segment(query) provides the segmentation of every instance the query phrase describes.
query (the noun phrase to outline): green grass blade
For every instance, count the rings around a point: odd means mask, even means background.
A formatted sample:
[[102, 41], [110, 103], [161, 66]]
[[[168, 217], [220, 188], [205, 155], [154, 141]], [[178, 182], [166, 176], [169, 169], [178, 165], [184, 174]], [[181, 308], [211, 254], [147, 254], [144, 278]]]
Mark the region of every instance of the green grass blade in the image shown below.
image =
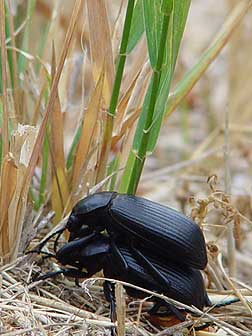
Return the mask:
[[142, 0], [144, 17], [145, 30], [146, 34], [149, 57], [152, 68], [156, 67], [158, 55], [158, 50], [160, 39], [160, 35], [162, 27], [162, 21], [163, 17], [161, 12], [162, 0]]
[[[11, 50], [7, 50], [7, 56], [10, 73], [10, 76], [12, 87], [14, 87], [14, 74], [13, 65], [12, 56], [12, 52]], [[6, 36], [6, 40], [10, 38], [10, 34], [9, 19], [9, 11], [8, 6], [5, 6], [5, 24]], [[10, 46], [11, 43], [10, 42], [6, 45], [9, 46]]]
[[180, 45], [190, 5], [190, 0], [185, 0], [177, 1], [173, 0], [167, 1], [159, 1], [143, 0], [145, 26], [147, 39], [148, 49], [151, 65], [153, 68], [153, 74], [144, 101], [140, 118], [137, 127], [133, 142], [133, 146], [127, 162], [124, 174], [121, 181], [120, 190], [121, 192], [135, 193], [141, 174], [146, 156], [150, 152], [154, 149], [159, 134], [171, 83], [174, 71]]
[[[121, 191], [134, 194], [136, 190], [141, 174], [146, 156], [148, 145], [150, 132], [153, 121], [155, 106], [159, 92], [160, 82], [161, 81], [163, 68], [166, 63], [166, 49], [169, 24], [172, 12], [172, 0], [170, 0], [169, 3], [168, 10], [162, 13], [162, 4], [166, 1], [159, 1], [155, 2], [155, 6], [151, 1], [144, 2], [145, 11], [147, 11], [147, 16], [145, 12], [145, 18], [146, 34], [150, 34], [149, 41], [151, 37], [156, 38], [156, 43], [158, 43], [158, 49], [153, 41], [149, 42], [152, 46], [148, 46], [150, 59], [152, 56], [152, 64], [154, 67], [152, 77], [145, 97], [141, 114], [137, 127], [133, 143], [133, 147], [125, 169], [120, 188]], [[150, 15], [152, 11], [155, 11], [161, 15], [157, 20], [161, 20], [161, 30], [159, 24], [154, 25], [158, 31], [153, 30], [151, 26]], [[157, 5], [159, 2], [159, 7], [157, 10]]]
[[[147, 152], [153, 152], [158, 136], [165, 111], [165, 108], [168, 97], [171, 81], [174, 71], [179, 48], [183, 33], [188, 12], [190, 4], [190, 0], [181, 0], [180, 2], [174, 1], [175, 6], [172, 13], [165, 51], [165, 59], [163, 63], [158, 95], [156, 102], [150, 131]], [[138, 151], [139, 145], [140, 147], [141, 138], [146, 120], [146, 116], [149, 112], [148, 91], [143, 106], [133, 143], [133, 150]]]
[[[40, 35], [38, 48], [37, 55], [41, 58], [43, 57], [43, 53], [46, 47], [46, 44], [50, 27], [50, 23], [46, 23], [48, 24], [44, 24], [44, 28], [41, 31], [41, 35]], [[39, 62], [36, 62], [35, 69], [36, 73], [38, 74], [41, 67], [41, 62], [37, 61]]]
[[[0, 127], [2, 130], [3, 111], [3, 109], [1, 97], [0, 98]], [[2, 151], [3, 147], [2, 149], [3, 145], [2, 140], [2, 135], [0, 135], [0, 168], [2, 165]], [[1, 61], [0, 64], [1, 66]], [[1, 83], [1, 79], [0, 81]]]
[[127, 53], [130, 53], [134, 48], [137, 44], [142, 36], [144, 31], [143, 9], [143, 5], [142, 0], [137, 0], [137, 1], [134, 8], [131, 26], [128, 44], [127, 49]]
[[[26, 26], [23, 35], [23, 37], [20, 50], [27, 52], [28, 50], [30, 35], [30, 27], [31, 21], [36, 4], [36, 0], [28, 0], [27, 4], [26, 21]], [[24, 72], [26, 63], [26, 59], [22, 53], [19, 53], [18, 62], [18, 72], [19, 74]]]
[[121, 85], [122, 77], [126, 60], [126, 55], [127, 47], [129, 39], [130, 30], [133, 14], [134, 8], [134, 4], [135, 0], [129, 0], [128, 3], [125, 20], [122, 38], [120, 49], [119, 53], [118, 62], [115, 79], [113, 89], [110, 103], [109, 110], [110, 115], [114, 117], [119, 96], [119, 93]]
[[[131, 150], [128, 157], [127, 161], [122, 178], [121, 179], [119, 187], [119, 192], [124, 193], [128, 193], [129, 191], [129, 187], [132, 177], [134, 173], [134, 169], [136, 158], [136, 154]], [[137, 183], [136, 182], [135, 187], [137, 187]], [[133, 180], [136, 181], [136, 179]]]
[[[0, 78], [2, 79], [2, 63], [0, 58]], [[0, 94], [4, 93], [3, 92], [2, 81], [1, 79], [0, 81]]]
[[[113, 174], [113, 173], [117, 171], [117, 170], [119, 166], [119, 159], [117, 155], [109, 164], [108, 170], [107, 172], [107, 176], [109, 176]], [[111, 178], [109, 182], [108, 183], [108, 188], [106, 188], [106, 190], [113, 191], [115, 190], [117, 175], [116, 173], [111, 177]]]
[[80, 140], [82, 129], [83, 125], [81, 124], [78, 128], [73, 140], [69, 153], [67, 157], [66, 167], [68, 171], [71, 167], [72, 167], [73, 161], [77, 146]]
[[184, 77], [176, 86], [174, 90], [167, 100], [165, 115], [166, 118], [170, 116], [170, 115], [183, 100], [188, 93], [189, 93], [196, 83], [200, 80], [202, 76], [223, 49], [227, 44], [233, 36], [235, 29], [237, 29], [248, 10], [250, 6], [236, 6], [233, 10], [224, 23], [222, 27], [208, 47], [194, 66], [188, 72]]
[[169, 52], [167, 55], [167, 60], [168, 62], [163, 69], [163, 73], [161, 79], [160, 90], [155, 107], [153, 122], [150, 132], [148, 147], [147, 151], [150, 153], [154, 150], [157, 141], [165, 111], [167, 101], [170, 88], [171, 81], [174, 73], [175, 67], [180, 45], [185, 27], [186, 22], [190, 5], [191, 0], [181, 0], [179, 1], [174, 1], [174, 6], [172, 15], [170, 28], [168, 36], [168, 40], [167, 51]]
[[117, 66], [113, 88], [109, 106], [109, 113], [106, 121], [104, 133], [102, 143], [101, 153], [99, 159], [98, 173], [97, 174], [96, 182], [100, 182], [104, 177], [108, 160], [111, 142], [113, 129], [113, 120], [115, 116], [123, 75], [127, 54], [127, 47], [129, 39], [131, 24], [133, 15], [135, 0], [128, 0], [128, 2], [125, 19], [122, 36], [118, 58]]

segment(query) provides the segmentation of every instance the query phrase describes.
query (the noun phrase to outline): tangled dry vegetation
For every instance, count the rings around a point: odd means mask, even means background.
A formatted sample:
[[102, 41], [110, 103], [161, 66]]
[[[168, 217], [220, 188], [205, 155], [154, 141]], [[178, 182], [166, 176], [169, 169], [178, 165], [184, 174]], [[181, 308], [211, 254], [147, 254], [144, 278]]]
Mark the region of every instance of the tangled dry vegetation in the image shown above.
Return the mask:
[[[239, 266], [235, 267], [237, 274], [232, 278], [227, 275], [228, 258], [221, 252], [225, 250], [224, 236], [229, 224], [233, 223], [236, 240], [236, 246], [238, 250], [244, 242], [245, 231], [251, 232], [252, 222], [237, 209], [230, 201], [230, 196], [216, 188], [216, 176], [211, 176], [208, 181], [209, 187], [209, 193], [205, 199], [199, 199], [191, 198], [192, 216], [197, 223], [204, 229], [208, 238], [208, 253], [209, 263], [204, 273], [206, 286], [213, 305], [202, 312], [196, 308], [177, 303], [181, 308], [187, 308], [188, 314], [185, 322], [180, 322], [173, 317], [150, 317], [147, 312], [150, 308], [151, 302], [129, 298], [125, 293], [122, 282], [116, 281], [116, 295], [118, 322], [118, 335], [185, 335], [189, 334], [204, 335], [250, 335], [252, 326], [251, 309], [252, 289], [249, 285], [248, 275], [250, 271], [251, 261], [239, 251], [238, 253]], [[60, 268], [57, 264], [40, 259], [32, 255], [19, 258], [16, 262], [1, 269], [1, 291], [2, 326], [7, 329], [6, 335], [32, 334], [75, 335], [110, 335], [110, 328], [112, 324], [109, 317], [109, 307], [104, 297], [102, 284], [103, 278], [97, 277], [85, 280], [80, 287], [76, 287], [75, 282], [62, 277], [42, 282], [31, 283], [31, 277], [38, 273]], [[47, 227], [51, 216], [39, 223], [42, 240], [48, 231]], [[174, 303], [173, 300], [146, 290], [147, 298], [154, 296], [165, 298], [169, 303]], [[232, 304], [219, 308], [213, 307], [222, 300]], [[53, 248], [52, 241], [49, 245], [49, 250]], [[32, 244], [37, 244], [35, 239]], [[64, 243], [64, 237], [60, 244]]]
[[[54, 12], [50, 1], [37, 1], [34, 17], [36, 24], [29, 27], [33, 34], [43, 41], [38, 28], [48, 29], [48, 41], [54, 41], [55, 49], [45, 50], [36, 59], [33, 52], [37, 42], [31, 39], [29, 48], [24, 49], [27, 66], [22, 78], [22, 92], [13, 90], [13, 97], [8, 96], [8, 104], [11, 111], [18, 111], [30, 128], [17, 131], [12, 138], [10, 149], [14, 156], [9, 156], [4, 163], [11, 173], [1, 177], [1, 193], [8, 196], [4, 200], [10, 201], [12, 196], [13, 176], [18, 177], [20, 185], [27, 185], [22, 191], [33, 200], [33, 207], [24, 201], [24, 196], [18, 187], [21, 202], [16, 204], [10, 203], [11, 211], [1, 219], [0, 227], [7, 218], [14, 228], [23, 215], [25, 225], [17, 231], [20, 236], [19, 257], [0, 268], [0, 334], [7, 336], [22, 335], [110, 335], [109, 307], [104, 297], [102, 286], [102, 274], [97, 274], [95, 278], [85, 280], [79, 288], [75, 282], [61, 276], [41, 282], [32, 283], [31, 278], [38, 273], [59, 268], [53, 259], [42, 260], [40, 256], [23, 254], [24, 249], [33, 247], [55, 228], [55, 223], [64, 224], [62, 213], [66, 215], [75, 201], [89, 191], [111, 181], [111, 176], [104, 180], [98, 178], [99, 168], [98, 156], [102, 151], [100, 138], [105, 117], [100, 104], [101, 85], [94, 86], [94, 77], [98, 80], [97, 73], [92, 69], [89, 58], [84, 57], [91, 51], [87, 49], [89, 35], [80, 18], [75, 33], [76, 41], [82, 41], [82, 45], [73, 46], [65, 64], [58, 90], [53, 86], [64, 62], [58, 60], [56, 68], [55, 51], [60, 50], [66, 33], [69, 29], [69, 19], [72, 8], [67, 0], [61, 8], [56, 0]], [[145, 300], [137, 300], [126, 295], [122, 283], [116, 281], [117, 323], [118, 336], [129, 335], [196, 335], [201, 336], [252, 335], [252, 283], [251, 279], [252, 257], [251, 148], [252, 135], [251, 114], [251, 30], [251, 9], [243, 19], [240, 25], [232, 29], [232, 37], [228, 48], [216, 61], [186, 98], [173, 115], [168, 111], [169, 118], [165, 122], [155, 152], [148, 158], [138, 191], [139, 195], [173, 206], [191, 216], [203, 229], [207, 242], [209, 263], [204, 273], [205, 283], [213, 305], [202, 312], [193, 307], [186, 307], [188, 312], [185, 323], [177, 321], [172, 317], [150, 317], [147, 312], [151, 303]], [[243, 0], [222, 1], [216, 6], [216, 0], [193, 0], [177, 68], [176, 80], [184, 76], [185, 70], [190, 69], [206, 47], [210, 46], [214, 33], [220, 31], [219, 36], [235, 21], [241, 20]], [[127, 64], [115, 128], [116, 132], [111, 140], [113, 154], [119, 154], [121, 162], [117, 172], [124, 167], [132, 138], [132, 130], [139, 115], [142, 99], [150, 74], [150, 69], [146, 64], [145, 45], [141, 42], [134, 55], [138, 62]], [[94, 119], [90, 118], [84, 133], [78, 139], [83, 145], [78, 148], [73, 167], [61, 176], [63, 152], [63, 144], [59, 142], [64, 131], [65, 153], [71, 152], [72, 141], [85, 111], [87, 118], [97, 111]], [[112, 41], [113, 53], [117, 50], [125, 6], [120, 9], [120, 1], [112, 1], [109, 6], [111, 13], [110, 22], [116, 22]], [[46, 126], [48, 119], [43, 119], [40, 129], [35, 127], [41, 116], [47, 116], [51, 97], [50, 91], [56, 96], [56, 107], [50, 107], [56, 117], [51, 120], [52, 134], [48, 135], [51, 145], [42, 142], [42, 131], [50, 133]], [[30, 158], [33, 144], [44, 149], [33, 153], [31, 166], [19, 165], [20, 150], [28, 137], [30, 142], [23, 154]], [[94, 140], [85, 147], [85, 131]], [[174, 301], [161, 295], [147, 291], [148, 297], [160, 296], [170, 302]], [[222, 300], [231, 304], [219, 308], [214, 306]], [[68, 184], [70, 176], [75, 185], [82, 186], [76, 190]], [[35, 172], [29, 195], [29, 182], [34, 168]], [[8, 208], [2, 197], [0, 201], [1, 209]], [[8, 179], [7, 187], [3, 190], [3, 179]], [[53, 242], [49, 242], [46, 248], [50, 251], [53, 247]], [[252, 7], [251, 1], [246, 0], [247, 8]], [[39, 61], [39, 69], [37, 73], [35, 59]], [[64, 244], [65, 239], [62, 235], [59, 245]], [[219, 29], [225, 20], [224, 30]], [[15, 124], [19, 119], [12, 115]], [[20, 217], [11, 216], [15, 211]], [[124, 143], [120, 142], [126, 133]], [[50, 26], [45, 26], [51, 18]], [[14, 239], [10, 233], [10, 243]]]

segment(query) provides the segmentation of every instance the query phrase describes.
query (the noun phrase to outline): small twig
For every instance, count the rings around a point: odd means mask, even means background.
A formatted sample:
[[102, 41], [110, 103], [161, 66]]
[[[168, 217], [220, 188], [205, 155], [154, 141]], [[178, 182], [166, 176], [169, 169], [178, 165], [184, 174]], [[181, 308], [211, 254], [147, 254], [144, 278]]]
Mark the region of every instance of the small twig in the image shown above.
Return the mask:
[[167, 328], [160, 332], [155, 335], [158, 336], [166, 336], [173, 335], [175, 332], [180, 331], [181, 331], [185, 328], [189, 327], [193, 325], [193, 321], [185, 321], [183, 322], [178, 324], [171, 327]]
[[235, 291], [235, 293], [241, 301], [251, 315], [252, 317], [252, 311], [248, 304], [241, 293], [233, 284], [231, 280], [226, 273], [222, 264], [222, 256], [220, 253], [217, 258], [218, 263], [223, 275], [225, 278], [230, 287]]
[[[224, 139], [225, 143], [224, 144], [224, 156], [225, 178], [225, 193], [230, 195], [231, 191], [231, 185], [230, 164], [230, 150], [229, 129], [229, 109], [228, 106], [225, 110], [225, 120]], [[234, 277], [236, 273], [237, 266], [236, 265], [235, 244], [235, 240], [233, 232], [233, 228], [234, 224], [230, 221], [227, 225], [227, 244], [228, 260], [229, 270], [230, 276]]]

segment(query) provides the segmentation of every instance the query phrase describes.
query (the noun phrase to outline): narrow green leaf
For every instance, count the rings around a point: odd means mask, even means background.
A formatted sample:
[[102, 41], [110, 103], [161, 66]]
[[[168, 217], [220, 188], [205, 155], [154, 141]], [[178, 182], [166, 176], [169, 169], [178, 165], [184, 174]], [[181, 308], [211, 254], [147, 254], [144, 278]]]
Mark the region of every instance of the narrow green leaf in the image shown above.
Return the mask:
[[144, 28], [143, 11], [142, 0], [137, 0], [137, 1], [134, 8], [131, 26], [128, 44], [127, 49], [127, 53], [129, 53], [132, 51], [139, 41], [144, 32]]
[[[133, 176], [134, 164], [136, 159], [136, 155], [134, 154], [132, 150], [131, 150], [129, 154], [128, 158], [124, 171], [119, 188], [119, 192], [124, 193], [128, 192], [128, 187], [130, 184], [132, 174]], [[136, 179], [134, 179], [136, 187], [137, 183]]]
[[152, 152], [156, 144], [162, 121], [169, 92], [171, 81], [173, 76], [179, 48], [184, 30], [190, 4], [190, 0], [182, 0], [178, 1], [172, 0], [159, 0], [155, 1], [147, 0], [143, 0], [144, 16], [145, 27], [150, 61], [153, 68], [153, 73], [144, 101], [141, 113], [133, 141], [133, 146], [128, 158], [125, 170], [120, 187], [120, 191], [131, 193], [135, 193], [141, 174], [146, 156], [150, 152]]
[[[37, 56], [38, 54], [39, 58], [42, 58], [44, 50], [45, 49], [48, 36], [48, 35], [50, 28], [50, 24], [52, 23], [46, 23], [45, 25], [44, 23], [44, 27], [45, 28], [41, 29], [41, 33], [39, 38], [39, 42]], [[35, 68], [36, 74], [38, 74], [41, 66], [41, 62], [38, 60], [36, 63]]]
[[109, 113], [105, 125], [105, 129], [103, 134], [103, 138], [101, 148], [101, 153], [98, 162], [99, 162], [97, 175], [96, 182], [101, 181], [104, 177], [106, 171], [106, 167], [108, 160], [111, 143], [113, 127], [113, 119], [115, 115], [119, 97], [120, 89], [122, 81], [125, 64], [126, 60], [127, 52], [127, 47], [129, 39], [131, 24], [134, 10], [135, 0], [128, 0], [127, 8], [126, 13], [122, 36], [120, 48], [118, 57], [118, 61], [116, 71], [113, 87], [112, 93], [109, 106]]
[[[27, 5], [26, 20], [26, 24], [24, 32], [21, 46], [21, 50], [24, 51], [28, 51], [28, 47], [30, 36], [30, 25], [33, 14], [36, 4], [36, 0], [28, 0]], [[18, 72], [19, 74], [24, 72], [26, 61], [26, 59], [22, 53], [19, 53], [18, 62]]]
[[[2, 128], [3, 112], [3, 110], [2, 101], [0, 97], [0, 128]], [[0, 168], [2, 164], [2, 146], [3, 148], [2, 139], [2, 135], [0, 135]], [[1, 61], [0, 64], [1, 66]]]
[[[0, 58], [0, 78], [2, 79], [2, 63]], [[4, 93], [3, 92], [2, 81], [1, 79], [0, 81], [0, 94]]]
[[148, 89], [145, 96], [141, 112], [140, 116], [135, 133], [134, 139], [133, 142], [133, 149], [136, 150], [140, 147], [142, 136], [144, 128], [148, 114], [151, 96], [151, 94], [153, 83], [153, 76], [149, 84]]
[[109, 113], [113, 116], [114, 116], [116, 112], [116, 108], [119, 96], [119, 92], [120, 90], [123, 73], [126, 60], [126, 54], [128, 42], [129, 41], [130, 29], [133, 15], [134, 7], [135, 0], [129, 0], [128, 3], [125, 20], [120, 48], [119, 53], [118, 61], [115, 78], [113, 88], [111, 99], [109, 107]]
[[78, 142], [79, 143], [81, 135], [81, 131], [82, 131], [83, 124], [81, 124], [78, 128], [73, 140], [69, 153], [67, 158], [66, 167], [68, 171], [72, 166], [73, 161], [77, 146]]
[[[161, 5], [159, 8], [161, 26], [161, 30], [157, 32], [150, 28], [149, 31], [152, 35], [156, 35], [156, 41], [158, 41], [157, 52], [157, 57], [154, 61], [155, 65], [144, 102], [141, 116], [137, 127], [137, 131], [135, 134], [133, 145], [129, 160], [132, 160], [133, 166], [127, 163], [123, 178], [128, 179], [128, 184], [125, 191], [133, 195], [136, 191], [137, 187], [145, 161], [148, 146], [150, 131], [153, 121], [155, 106], [159, 91], [163, 68], [166, 63], [166, 59], [165, 55], [166, 51], [166, 44], [169, 28], [171, 13], [165, 14], [161, 13]], [[151, 7], [154, 4], [149, 2]], [[149, 12], [146, 19], [149, 19]], [[153, 48], [152, 52], [156, 48]]]
[[148, 145], [148, 152], [151, 153], [154, 149], [157, 141], [165, 111], [165, 109], [169, 93], [171, 81], [174, 73], [175, 67], [180, 45], [184, 30], [190, 5], [191, 0], [181, 0], [179, 1], [174, 1], [174, 6], [170, 23], [171, 23], [171, 29], [169, 30], [168, 43], [171, 42], [169, 47], [169, 55], [168, 59], [170, 64], [166, 64], [165, 68], [164, 68], [160, 86], [160, 90], [155, 107], [153, 122]]
[[170, 14], [172, 10], [174, 5], [173, 2], [173, 0], [163, 0], [161, 8], [161, 12], [164, 14], [169, 15], [169, 12]]
[[228, 16], [226, 20], [223, 24], [221, 29], [219, 30], [209, 46], [204, 52], [200, 58], [194, 66], [186, 73], [184, 77], [176, 86], [174, 90], [167, 100], [165, 115], [166, 119], [172, 113], [199, 80], [212, 63], [234, 35], [234, 31], [238, 28], [242, 20], [251, 6], [245, 3], [242, 5], [237, 4], [232, 11]]
[[161, 12], [161, 10], [162, 0], [142, 0], [144, 16], [145, 31], [146, 33], [147, 42], [149, 57], [152, 68], [155, 68], [157, 63], [158, 54], [158, 50], [160, 38], [160, 35], [162, 27], [162, 20], [163, 16]]
[[[14, 79], [13, 62], [12, 58], [12, 54], [11, 50], [7, 50], [7, 55], [8, 63], [10, 72], [10, 76], [12, 85], [13, 88]], [[10, 37], [9, 17], [9, 11], [8, 6], [5, 6], [5, 21], [6, 39], [7, 41]], [[8, 46], [10, 46], [10, 42], [9, 41]]]
[[[107, 176], [109, 176], [113, 174], [113, 173], [117, 171], [119, 164], [119, 159], [117, 155], [109, 164], [109, 166], [107, 172]], [[115, 187], [117, 176], [116, 172], [111, 178], [108, 184], [108, 188], [104, 189], [106, 190], [113, 191], [115, 190]]]

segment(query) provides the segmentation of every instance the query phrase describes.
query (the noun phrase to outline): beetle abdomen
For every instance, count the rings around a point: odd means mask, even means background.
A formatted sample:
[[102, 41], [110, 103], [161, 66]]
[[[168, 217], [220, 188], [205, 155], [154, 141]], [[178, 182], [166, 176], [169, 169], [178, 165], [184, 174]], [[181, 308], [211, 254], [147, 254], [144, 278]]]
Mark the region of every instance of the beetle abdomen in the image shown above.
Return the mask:
[[170, 284], [170, 288], [162, 288], [160, 283], [154, 280], [152, 276], [142, 267], [128, 248], [124, 247], [119, 247], [120, 250], [128, 266], [127, 281], [144, 288], [159, 292], [163, 292], [166, 295], [187, 305], [193, 305], [201, 309], [205, 306], [207, 299], [207, 294], [206, 294], [201, 271], [184, 266], [180, 267], [171, 262], [162, 263], [150, 256], [147, 256], [149, 260], [156, 269], [161, 272], [163, 276], [167, 279]]
[[204, 237], [198, 225], [190, 219], [179, 212], [173, 209], [148, 200], [143, 198], [127, 195], [122, 195], [118, 194], [111, 202], [110, 207], [110, 214], [114, 220], [110, 223], [120, 231], [120, 227], [125, 231], [133, 234], [131, 235], [137, 237], [142, 241], [148, 242], [148, 246], [152, 246], [154, 253], [158, 253], [165, 258], [197, 268], [204, 269], [207, 263], [207, 257]]

